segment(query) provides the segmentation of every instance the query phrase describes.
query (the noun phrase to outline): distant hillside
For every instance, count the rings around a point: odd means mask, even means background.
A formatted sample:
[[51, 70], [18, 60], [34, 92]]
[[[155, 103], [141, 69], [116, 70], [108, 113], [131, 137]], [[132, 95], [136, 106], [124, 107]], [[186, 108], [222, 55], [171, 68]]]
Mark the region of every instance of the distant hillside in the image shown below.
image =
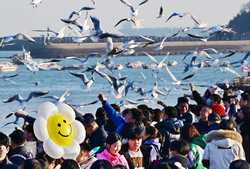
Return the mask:
[[230, 20], [228, 25], [235, 31], [238, 33], [250, 33], [250, 2], [249, 2], [245, 4], [242, 8], [239, 14], [236, 16], [231, 20]]

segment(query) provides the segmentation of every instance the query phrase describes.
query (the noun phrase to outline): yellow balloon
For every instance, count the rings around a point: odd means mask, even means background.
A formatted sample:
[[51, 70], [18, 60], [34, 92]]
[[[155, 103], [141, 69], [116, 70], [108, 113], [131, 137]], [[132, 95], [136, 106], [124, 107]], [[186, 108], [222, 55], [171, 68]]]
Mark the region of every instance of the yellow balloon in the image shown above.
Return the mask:
[[48, 117], [47, 126], [49, 138], [56, 144], [63, 147], [67, 147], [67, 146], [71, 145], [72, 142], [75, 136], [76, 131], [73, 126], [70, 120], [65, 116], [61, 114], [55, 113], [57, 114], [53, 114]]

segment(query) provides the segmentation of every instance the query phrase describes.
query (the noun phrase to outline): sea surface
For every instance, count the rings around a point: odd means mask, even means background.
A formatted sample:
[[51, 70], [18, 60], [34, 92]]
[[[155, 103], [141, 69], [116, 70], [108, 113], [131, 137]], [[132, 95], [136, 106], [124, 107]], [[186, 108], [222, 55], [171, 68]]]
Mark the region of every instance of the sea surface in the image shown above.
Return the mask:
[[[6, 115], [26, 106], [26, 111], [30, 112], [30, 115], [36, 117], [36, 112], [38, 105], [46, 101], [50, 101], [49, 99], [39, 98], [35, 98], [21, 106], [18, 102], [5, 103], [1, 102], [16, 94], [20, 94], [26, 99], [31, 91], [49, 91], [49, 95], [61, 96], [65, 90], [69, 90], [70, 96], [66, 97], [66, 101], [72, 104], [87, 103], [97, 100], [97, 95], [103, 92], [110, 102], [111, 103], [118, 103], [127, 98], [133, 100], [141, 98], [143, 97], [132, 91], [129, 92], [127, 96], [121, 99], [116, 99], [112, 93], [112, 90], [108, 82], [97, 75], [94, 75], [95, 83], [91, 88], [87, 89], [84, 87], [82, 82], [77, 78], [69, 74], [69, 70], [61, 71], [52, 70], [46, 71], [39, 71], [35, 73], [30, 72], [24, 65], [19, 65], [16, 72], [6, 73], [0, 73], [0, 76], [17, 74], [19, 75], [9, 80], [0, 79], [0, 111], [1, 115], [0, 122], [0, 130], [8, 133], [12, 131], [15, 125], [12, 124], [5, 127], [1, 127], [7, 122], [16, 120], [13, 116], [5, 120]], [[169, 76], [164, 69], [160, 69], [157, 80], [150, 69], [129, 69], [125, 67], [123, 70], [113, 72], [113, 75], [122, 77], [126, 76], [130, 80], [134, 80], [137, 87], [143, 87], [146, 91], [151, 89], [155, 81], [157, 81], [160, 90], [164, 91], [171, 89], [170, 93], [166, 96], [161, 96], [160, 97], [144, 104], [148, 104], [153, 107], [157, 107], [156, 102], [157, 100], [161, 100], [168, 105], [175, 105], [178, 97], [191, 93], [188, 85], [175, 86]], [[218, 67], [202, 68], [198, 70], [194, 77], [183, 82], [185, 84], [194, 83], [192, 84], [209, 86], [219, 82], [228, 82], [235, 78], [235, 75], [229, 72], [224, 72]], [[169, 68], [178, 80], [192, 73], [193, 72], [183, 73], [184, 65], [182, 62], [183, 55], [175, 55], [167, 57], [166, 61], [178, 61], [177, 65]], [[116, 64], [126, 64], [129, 62], [133, 62], [140, 61], [146, 64], [153, 63], [147, 56], [123, 56], [114, 58], [111, 60]], [[79, 108], [82, 113], [95, 113], [96, 109], [102, 104], [98, 103], [97, 104]], [[17, 51], [10, 51], [6, 52], [0, 52], [0, 62], [9, 61], [5, 58], [19, 52]], [[65, 60], [58, 63], [58, 64], [66, 66], [80, 64], [77, 60]], [[245, 53], [237, 53], [232, 57], [225, 60], [230, 61], [238, 60], [244, 57]], [[104, 59], [98, 58], [89, 58], [86, 66], [94, 65], [98, 61], [100, 62]], [[204, 92], [206, 88], [204, 87], [196, 87], [200, 92]], [[223, 54], [210, 55], [215, 58], [223, 57]], [[163, 60], [164, 56], [154, 56], [159, 61]], [[236, 71], [242, 75], [244, 75], [238, 67]], [[38, 59], [34, 60], [38, 62], [42, 62], [45, 60]], [[17, 125], [21, 125], [24, 121], [20, 120]], [[192, 56], [189, 56], [186, 61], [189, 62]], [[203, 60], [206, 58], [198, 57], [198, 60]], [[76, 70], [75, 72], [80, 72], [83, 70]], [[111, 74], [106, 70], [102, 70], [105, 72]], [[90, 73], [86, 75], [90, 78]], [[142, 72], [146, 76], [142, 77]], [[35, 82], [39, 82], [36, 87]], [[152, 96], [148, 95], [149, 99]]]

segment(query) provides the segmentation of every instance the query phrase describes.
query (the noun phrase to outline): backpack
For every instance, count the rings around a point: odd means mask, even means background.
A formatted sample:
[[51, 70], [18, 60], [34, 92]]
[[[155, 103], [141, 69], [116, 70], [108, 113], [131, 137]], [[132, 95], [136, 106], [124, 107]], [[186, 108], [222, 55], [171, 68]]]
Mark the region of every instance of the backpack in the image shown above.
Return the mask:
[[152, 143], [147, 143], [143, 144], [143, 146], [150, 147], [150, 154], [151, 156], [151, 152], [154, 151], [156, 154], [156, 159], [150, 163], [149, 168], [151, 169], [155, 169], [160, 163], [162, 159], [162, 158], [159, 147], [156, 145]]

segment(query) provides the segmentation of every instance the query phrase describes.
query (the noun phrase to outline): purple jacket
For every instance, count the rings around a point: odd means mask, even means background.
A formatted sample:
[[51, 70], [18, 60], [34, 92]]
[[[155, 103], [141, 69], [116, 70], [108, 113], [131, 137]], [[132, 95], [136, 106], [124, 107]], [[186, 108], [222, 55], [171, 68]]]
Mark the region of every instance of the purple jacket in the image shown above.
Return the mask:
[[107, 149], [104, 150], [104, 151], [98, 154], [97, 153], [97, 157], [96, 155], [97, 159], [101, 159], [106, 160], [110, 162], [112, 166], [121, 165], [123, 165], [127, 167], [127, 169], [129, 169], [129, 167], [127, 161], [124, 156], [119, 154], [120, 155], [114, 155], [110, 153], [109, 153]]

